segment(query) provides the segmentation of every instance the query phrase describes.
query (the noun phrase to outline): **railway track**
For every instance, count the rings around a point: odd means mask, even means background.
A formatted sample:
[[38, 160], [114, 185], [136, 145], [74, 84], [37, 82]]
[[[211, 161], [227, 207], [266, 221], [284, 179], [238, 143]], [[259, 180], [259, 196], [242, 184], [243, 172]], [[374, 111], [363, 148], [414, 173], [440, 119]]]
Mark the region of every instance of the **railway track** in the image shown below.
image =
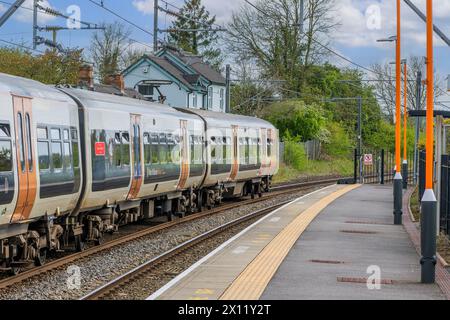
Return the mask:
[[6, 289], [13, 286], [42, 275], [69, 265], [79, 260], [83, 260], [119, 246], [126, 244], [171, 228], [197, 220], [225, 212], [229, 210], [257, 203], [261, 201], [268, 200], [284, 194], [294, 193], [308, 188], [324, 186], [336, 183], [339, 179], [338, 178], [315, 181], [296, 183], [287, 185], [275, 186], [270, 193], [263, 195], [263, 197], [235, 202], [218, 207], [207, 211], [194, 214], [181, 219], [146, 228], [130, 234], [113, 239], [98, 246], [89, 248], [82, 252], [71, 254], [50, 262], [43, 266], [30, 269], [23, 272], [15, 276], [9, 277], [0, 281], [0, 290]]
[[[256, 211], [209, 231], [178, 246], [161, 255], [150, 260], [127, 273], [117, 278], [87, 295], [81, 298], [81, 300], [105, 300], [114, 299], [119, 292], [121, 296], [127, 298], [135, 297], [135, 292], [139, 292], [148, 297], [152, 292], [147, 292], [142, 290], [136, 289], [135, 283], [145, 283], [142, 278], [149, 278], [153, 280], [161, 275], [161, 270], [170, 270], [170, 266], [179, 261], [186, 265], [181, 269], [186, 269], [190, 266], [191, 254], [197, 261], [198, 252], [202, 252], [206, 255], [221, 243], [225, 241], [221, 239], [215, 242], [215, 238], [225, 233], [229, 233], [233, 235], [243, 229], [250, 223], [259, 218], [268, 214], [292, 201], [288, 201], [260, 210]], [[174, 277], [178, 274], [173, 273], [169, 276]]]

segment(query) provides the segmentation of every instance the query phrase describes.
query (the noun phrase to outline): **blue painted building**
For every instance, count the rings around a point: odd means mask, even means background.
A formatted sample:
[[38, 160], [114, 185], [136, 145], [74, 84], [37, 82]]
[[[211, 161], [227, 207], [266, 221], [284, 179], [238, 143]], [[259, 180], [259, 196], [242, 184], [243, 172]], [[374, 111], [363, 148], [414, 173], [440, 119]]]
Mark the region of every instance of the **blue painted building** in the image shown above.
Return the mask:
[[218, 72], [202, 60], [201, 57], [193, 55], [174, 49], [164, 48], [155, 55], [144, 55], [138, 60], [122, 72], [125, 83], [125, 87], [133, 88], [143, 95], [147, 99], [153, 101], [159, 101], [173, 107], [181, 107], [210, 110], [218, 112], [225, 112], [226, 108], [226, 79]]

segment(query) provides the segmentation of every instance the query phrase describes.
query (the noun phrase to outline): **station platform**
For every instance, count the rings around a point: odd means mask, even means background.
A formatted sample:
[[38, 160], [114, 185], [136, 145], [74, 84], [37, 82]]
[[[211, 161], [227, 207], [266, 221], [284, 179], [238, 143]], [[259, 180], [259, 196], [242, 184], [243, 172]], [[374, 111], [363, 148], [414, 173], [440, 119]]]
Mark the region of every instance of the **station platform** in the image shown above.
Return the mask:
[[[419, 256], [414, 241], [410, 221], [403, 226], [393, 226], [392, 186], [345, 186], [335, 185], [317, 191], [296, 200], [260, 220], [228, 241], [152, 295], [148, 299], [175, 300], [329, 300], [337, 299], [362, 300], [366, 299], [441, 300], [449, 298], [438, 285], [420, 285], [420, 273]], [[381, 279], [381, 288], [369, 288], [366, 281], [378, 271]], [[449, 273], [440, 267], [439, 276], [448, 279]]]

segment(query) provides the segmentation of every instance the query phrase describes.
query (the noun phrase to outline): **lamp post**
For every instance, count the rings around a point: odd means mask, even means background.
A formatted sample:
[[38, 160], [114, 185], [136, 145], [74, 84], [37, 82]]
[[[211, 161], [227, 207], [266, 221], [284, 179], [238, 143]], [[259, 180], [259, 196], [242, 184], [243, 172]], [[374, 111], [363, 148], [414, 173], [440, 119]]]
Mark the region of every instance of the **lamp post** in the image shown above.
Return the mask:
[[376, 40], [379, 42], [396, 42], [396, 131], [395, 129], [396, 135], [395, 147], [396, 153], [396, 166], [395, 168], [396, 172], [394, 180], [394, 225], [402, 225], [403, 205], [403, 180], [401, 172], [401, 6], [401, 0], [397, 0], [397, 35], [386, 39]]
[[407, 71], [407, 60], [403, 58], [402, 62], [404, 66], [404, 119], [403, 124], [404, 122], [403, 128], [404, 126], [404, 135], [403, 158], [403, 165], [402, 169], [403, 173], [402, 172], [403, 180], [403, 189], [407, 190], [408, 186], [408, 168], [407, 145], [407, 133], [408, 125], [407, 120], [408, 116], [407, 103], [407, 98], [408, 90], [407, 86], [408, 82]]
[[421, 251], [422, 257], [421, 261], [422, 271], [421, 273], [422, 283], [428, 284], [435, 283], [436, 249], [437, 219], [437, 202], [433, 188], [433, 173], [434, 165], [433, 161], [434, 137], [434, 68], [433, 35], [433, 0], [427, 0], [426, 4], [427, 12], [427, 78], [426, 82], [427, 86], [427, 101], [426, 124], [426, 179], [425, 192], [422, 199], [421, 208]]

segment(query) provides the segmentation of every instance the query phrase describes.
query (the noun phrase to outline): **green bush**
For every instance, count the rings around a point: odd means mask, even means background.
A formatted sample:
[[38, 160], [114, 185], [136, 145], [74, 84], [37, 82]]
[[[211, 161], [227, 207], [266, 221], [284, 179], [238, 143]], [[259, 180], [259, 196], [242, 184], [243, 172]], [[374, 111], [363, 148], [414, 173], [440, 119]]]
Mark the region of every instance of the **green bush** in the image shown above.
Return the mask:
[[323, 152], [330, 157], [335, 158], [339, 158], [348, 156], [351, 152], [352, 147], [352, 143], [347, 133], [343, 127], [337, 123], [333, 122], [328, 125], [329, 136], [327, 140], [323, 145]]
[[307, 165], [307, 159], [305, 150], [303, 145], [297, 141], [293, 139], [286, 139], [285, 141], [284, 158], [285, 164], [297, 170], [301, 171], [306, 169]]
[[316, 104], [306, 105], [303, 101], [297, 100], [287, 100], [287, 101], [275, 103], [266, 108], [263, 112], [263, 117], [278, 128], [282, 137], [287, 137], [291, 136], [304, 142], [315, 139], [318, 136], [325, 124], [325, 118], [321, 107]]

